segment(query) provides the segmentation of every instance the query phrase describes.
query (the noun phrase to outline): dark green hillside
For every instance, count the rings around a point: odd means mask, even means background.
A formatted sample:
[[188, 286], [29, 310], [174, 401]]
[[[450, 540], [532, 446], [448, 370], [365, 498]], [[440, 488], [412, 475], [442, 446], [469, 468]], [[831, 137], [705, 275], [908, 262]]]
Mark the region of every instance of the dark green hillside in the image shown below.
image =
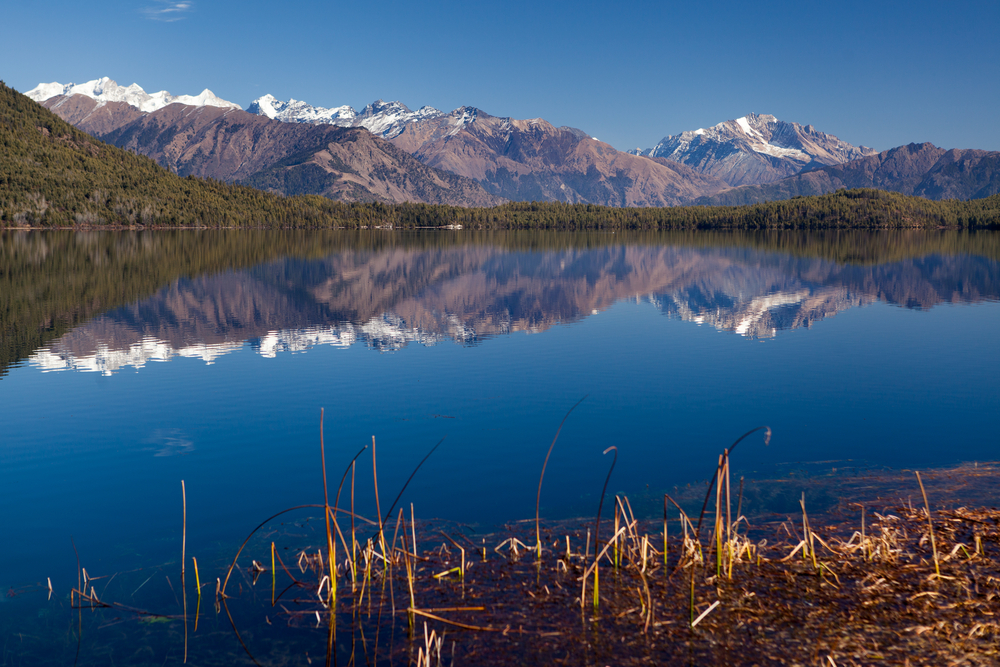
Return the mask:
[[285, 198], [245, 187], [228, 186], [217, 182], [176, 176], [156, 165], [152, 160], [111, 146], [94, 139], [0, 82], [0, 226], [139, 225], [223, 226], [276, 224], [329, 225], [334, 223], [327, 201], [319, 198]]

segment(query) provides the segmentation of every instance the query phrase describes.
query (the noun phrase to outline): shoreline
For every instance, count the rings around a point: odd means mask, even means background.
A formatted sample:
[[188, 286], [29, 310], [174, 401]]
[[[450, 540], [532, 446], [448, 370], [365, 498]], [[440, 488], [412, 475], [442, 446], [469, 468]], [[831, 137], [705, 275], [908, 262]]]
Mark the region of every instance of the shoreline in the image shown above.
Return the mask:
[[[808, 493], [799, 514], [749, 525], [726, 509], [726, 492], [713, 501], [699, 540], [693, 540], [695, 514], [683, 521], [635, 520], [628, 499], [607, 499], [610, 510], [601, 522], [600, 559], [595, 561], [591, 518], [544, 522], [541, 531], [541, 554], [536, 553], [534, 520], [512, 522], [494, 533], [470, 534], [459, 525], [413, 519], [403, 511], [383, 528], [388, 548], [371, 539], [351, 550], [355, 534], [344, 516], [336, 535], [337, 600], [329, 600], [329, 570], [320, 521], [309, 536], [278, 524], [250, 541], [226, 574], [226, 563], [212, 557], [202, 561], [200, 581], [233, 577], [228, 588], [206, 583], [196, 597], [188, 574], [189, 609], [144, 608], [131, 590], [149, 576], [147, 570], [116, 574], [92, 572], [104, 590], [77, 591], [44, 616], [28, 615], [34, 636], [87, 608], [89, 642], [131, 637], [133, 632], [179, 644], [181, 638], [166, 627], [150, 636], [144, 625], [152, 618], [220, 627], [190, 649], [206, 660], [223, 653], [271, 659], [263, 635], [308, 648], [333, 633], [332, 652], [373, 650], [386, 660], [401, 661], [418, 649], [435, 650], [424, 638], [447, 636], [455, 665], [501, 662], [514, 649], [523, 664], [790, 664], [861, 665], [874, 661], [939, 663], [960, 659], [977, 664], [995, 660], [1000, 624], [990, 620], [1000, 609], [1000, 510], [942, 506], [940, 499], [992, 495], [1000, 474], [1000, 462], [973, 462], [923, 471], [928, 503], [901, 498], [895, 505], [878, 490], [910, 490], [911, 470], [894, 470], [879, 474], [816, 478], [825, 486], [872, 490], [881, 503], [847, 517], [841, 509], [875, 501], [842, 496], [831, 514], [810, 511]], [[46, 594], [44, 585], [14, 591], [19, 608]], [[178, 563], [151, 568], [168, 576]], [[175, 598], [161, 585], [160, 604]], [[225, 619], [238, 612], [230, 633]], [[223, 642], [221, 632], [240, 639]]]

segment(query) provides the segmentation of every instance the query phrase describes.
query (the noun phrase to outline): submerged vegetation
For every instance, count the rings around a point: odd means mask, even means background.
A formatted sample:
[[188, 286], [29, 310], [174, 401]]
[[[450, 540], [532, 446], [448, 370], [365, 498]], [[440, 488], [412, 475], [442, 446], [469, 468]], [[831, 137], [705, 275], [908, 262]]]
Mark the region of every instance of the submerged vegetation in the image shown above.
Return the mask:
[[973, 229], [1000, 227], [1000, 195], [974, 201], [934, 201], [878, 190], [864, 189], [737, 207], [612, 208], [588, 204], [514, 202], [491, 208], [468, 208], [420, 204], [342, 203], [315, 196], [284, 197], [247, 187], [172, 174], [149, 159], [98, 141], [0, 82], [0, 227], [189, 227], [356, 228], [377, 227], [398, 229], [459, 226], [482, 230], [513, 229], [607, 230], [708, 229], [952, 228]]
[[[32, 632], [54, 632], [41, 650], [23, 639], [4, 654], [14, 660], [52, 657], [31, 651], [75, 650], [78, 665], [99, 662], [130, 655], [133, 663], [263, 664], [415, 664], [420, 666], [507, 663], [515, 653], [519, 664], [799, 664], [822, 665], [986, 663], [995, 661], [1000, 625], [993, 620], [1000, 587], [1000, 512], [984, 509], [935, 509], [935, 498], [978, 485], [991, 494], [1000, 468], [981, 464], [925, 474], [930, 495], [920, 475], [903, 492], [904, 473], [888, 477], [884, 491], [899, 497], [871, 496], [872, 477], [849, 479], [839, 490], [862, 494], [839, 502], [838, 512], [810, 512], [808, 492], [801, 495], [794, 516], [757, 515], [745, 511], [744, 480], [733, 480], [729, 460], [735, 444], [721, 453], [702, 504], [698, 487], [677, 498], [663, 493], [662, 519], [638, 518], [627, 496], [609, 498], [612, 517], [559, 522], [518, 521], [494, 533], [474, 533], [466, 527], [416, 519], [413, 503], [398, 504], [406, 484], [384, 515], [379, 508], [374, 438], [370, 474], [360, 471], [366, 447], [347, 463], [337, 488], [327, 482], [323, 458], [324, 503], [288, 508], [261, 523], [227, 562], [185, 553], [188, 510], [182, 482], [184, 524], [178, 543], [182, 561], [158, 570], [113, 574], [87, 571], [87, 554], [81, 554], [76, 583], [60, 613], [40, 615]], [[12, 599], [63, 598], [49, 583], [8, 591]], [[374, 516], [354, 506], [360, 484], [375, 488]], [[289, 519], [310, 509], [322, 510], [322, 520]]]

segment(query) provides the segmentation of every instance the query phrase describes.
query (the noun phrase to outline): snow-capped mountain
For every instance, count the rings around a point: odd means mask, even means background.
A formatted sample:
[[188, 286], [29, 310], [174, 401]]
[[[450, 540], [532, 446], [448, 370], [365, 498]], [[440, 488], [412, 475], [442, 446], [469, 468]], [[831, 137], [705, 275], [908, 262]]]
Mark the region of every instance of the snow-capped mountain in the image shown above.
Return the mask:
[[361, 127], [410, 153], [424, 164], [476, 180], [492, 195], [517, 200], [546, 200], [596, 203], [615, 206], [655, 206], [674, 205], [726, 189], [727, 184], [709, 175], [699, 174], [685, 166], [667, 162], [652, 162], [629, 155], [593, 139], [583, 130], [554, 126], [539, 118], [524, 120], [496, 117], [469, 105], [447, 113], [428, 106], [413, 111], [400, 102], [378, 100], [357, 113], [349, 106], [326, 109], [295, 100], [282, 102], [267, 94], [251, 103], [247, 111], [285, 122]]
[[782, 121], [771, 115], [750, 114], [737, 119], [725, 121], [709, 128], [702, 128], [664, 137], [655, 147], [643, 150], [637, 149], [630, 153], [653, 158], [662, 158], [683, 163], [703, 173], [711, 174], [734, 186], [767, 183], [800, 173], [807, 167], [833, 165], [875, 154], [874, 150], [863, 146], [857, 147], [807, 125]]
[[285, 103], [268, 94], [253, 101], [247, 108], [248, 112], [284, 122], [316, 124], [331, 124], [341, 126], [351, 126], [357, 115], [354, 109], [347, 105], [334, 108], [315, 107], [299, 100], [290, 99]]
[[359, 113], [350, 106], [345, 105], [333, 108], [315, 107], [303, 101], [292, 99], [286, 102], [278, 100], [273, 95], [267, 94], [253, 101], [247, 108], [248, 112], [284, 122], [316, 124], [329, 124], [345, 127], [363, 127], [373, 134], [389, 139], [396, 137], [404, 130], [407, 124], [428, 119], [442, 117], [444, 113], [432, 107], [426, 106], [414, 111], [397, 101], [387, 102], [380, 99], [367, 106]]
[[368, 129], [371, 133], [381, 136], [386, 139], [392, 139], [403, 131], [406, 125], [420, 121], [442, 117], [447, 114], [430, 106], [424, 106], [414, 112], [398, 101], [386, 102], [380, 99], [365, 107], [358, 116], [355, 125]]
[[160, 91], [152, 94], [146, 93], [142, 87], [134, 83], [129, 86], [122, 86], [107, 76], [80, 84], [42, 83], [24, 95], [40, 103], [57, 96], [83, 95], [95, 100], [102, 105], [108, 102], [124, 102], [146, 113], [153, 112], [175, 103], [193, 106], [205, 106], [240, 109], [240, 105], [221, 99], [206, 88], [197, 96], [183, 95], [175, 96], [166, 91]]

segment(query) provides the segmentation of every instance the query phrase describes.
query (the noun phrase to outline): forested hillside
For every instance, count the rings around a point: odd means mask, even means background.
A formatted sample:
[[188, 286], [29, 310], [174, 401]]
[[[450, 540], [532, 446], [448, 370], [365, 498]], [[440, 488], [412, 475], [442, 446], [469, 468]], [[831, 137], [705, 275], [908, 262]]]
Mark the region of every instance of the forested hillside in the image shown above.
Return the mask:
[[209, 180], [179, 177], [156, 165], [152, 160], [105, 144], [75, 128], [0, 81], [0, 226], [145, 225], [183, 226], [284, 225], [330, 225], [336, 222], [325, 199], [318, 197], [287, 198], [246, 187], [236, 187]]
[[583, 204], [514, 202], [487, 209], [473, 209], [415, 204], [386, 206], [375, 204], [340, 205], [340, 219], [348, 226], [378, 225], [405, 228], [457, 225], [479, 229], [651, 230], [656, 229], [900, 229], [945, 227], [967, 229], [1000, 228], [1000, 195], [973, 201], [935, 201], [874, 189], [840, 190], [826, 195], [735, 207], [614, 208]]

